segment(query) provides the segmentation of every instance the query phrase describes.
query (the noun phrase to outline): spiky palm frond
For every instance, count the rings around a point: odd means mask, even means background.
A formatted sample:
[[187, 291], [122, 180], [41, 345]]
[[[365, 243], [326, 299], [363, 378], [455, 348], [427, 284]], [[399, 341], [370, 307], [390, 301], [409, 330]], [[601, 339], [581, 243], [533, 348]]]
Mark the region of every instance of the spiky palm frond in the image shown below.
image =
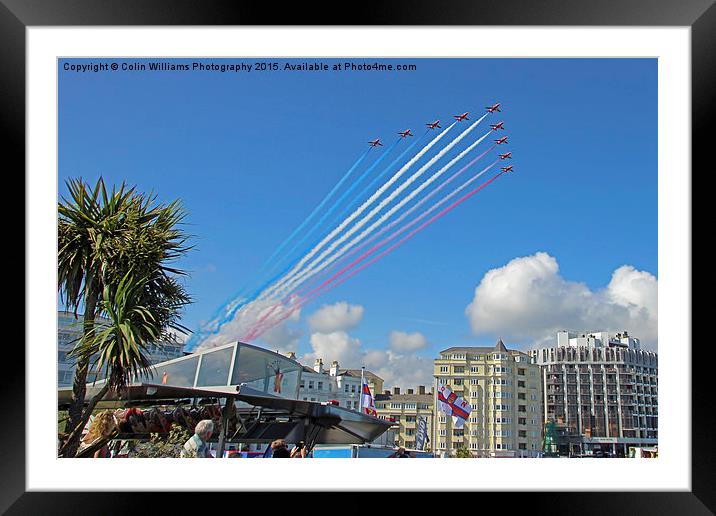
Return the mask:
[[147, 346], [161, 336], [161, 329], [151, 311], [143, 303], [143, 292], [146, 282], [146, 278], [136, 279], [129, 272], [119, 283], [116, 288], [105, 286], [100, 304], [102, 314], [109, 322], [96, 325], [91, 335], [86, 335], [70, 353], [80, 359], [92, 360], [97, 371], [103, 374], [112, 389], [120, 389], [127, 385], [132, 378], [146, 373], [151, 365], [147, 355]]

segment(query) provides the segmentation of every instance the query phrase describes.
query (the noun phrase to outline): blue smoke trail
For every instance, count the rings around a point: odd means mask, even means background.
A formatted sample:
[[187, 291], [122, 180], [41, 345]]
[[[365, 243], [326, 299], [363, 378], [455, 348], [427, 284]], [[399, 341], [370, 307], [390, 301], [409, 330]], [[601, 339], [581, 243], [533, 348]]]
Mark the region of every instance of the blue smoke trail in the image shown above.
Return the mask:
[[[285, 257], [277, 262], [272, 269], [271, 272], [286, 258], [293, 256], [294, 251], [310, 237], [341, 204], [366, 177], [385, 159], [400, 142], [400, 138], [384, 151], [379, 158], [360, 175], [350, 186], [321, 217], [315, 225], [297, 242], [285, 256]], [[384, 171], [381, 175], [386, 173]]]
[[[294, 259], [279, 272], [263, 283], [247, 297], [228, 312], [219, 325], [220, 326], [231, 318], [238, 309], [252, 301], [267, 287], [290, 271], [300, 260], [304, 253], [298, 253]], [[375, 178], [371, 182], [368, 186], [364, 188], [361, 192], [350, 204], [354, 205], [357, 203], [362, 195], [364, 194], [372, 187], [398, 163], [404, 158], [406, 154], [418, 144], [430, 131], [426, 131], [421, 137], [417, 139], [397, 157]], [[318, 238], [307, 249], [311, 249], [320, 243], [322, 239]], [[344, 208], [343, 215], [348, 211]], [[383, 156], [388, 156], [386, 152]]]
[[266, 261], [259, 271], [261, 274], [266, 268], [283, 249], [315, 216], [352, 173], [364, 160], [372, 148], [370, 146], [358, 159], [319, 204], [301, 224], [286, 238]]
[[[366, 158], [372, 147], [369, 147], [356, 161], [333, 188], [329, 192], [319, 204], [299, 226], [287, 237], [264, 263], [259, 270], [257, 277], [261, 277], [273, 260], [283, 249], [316, 215], [354, 171]], [[228, 301], [222, 304], [210, 320], [211, 327], [209, 329], [210, 334], [214, 330], [214, 326], [220, 327], [223, 323], [230, 319], [236, 311], [254, 298], [256, 293], [246, 297], [246, 292], [249, 288], [250, 282], [241, 288], [239, 292]], [[187, 349], [192, 349], [199, 337], [195, 332], [187, 342]], [[221, 313], [232, 301], [236, 301], [236, 305], [222, 316]], [[265, 284], [258, 289], [261, 290]]]
[[429, 131], [428, 129], [423, 135], [418, 138], [397, 157], [356, 196], [353, 199], [339, 215], [336, 220], [336, 221], [344, 219], [347, 214], [357, 205], [367, 192], [371, 190], [377, 183], [381, 179], [419, 143], [425, 138]]

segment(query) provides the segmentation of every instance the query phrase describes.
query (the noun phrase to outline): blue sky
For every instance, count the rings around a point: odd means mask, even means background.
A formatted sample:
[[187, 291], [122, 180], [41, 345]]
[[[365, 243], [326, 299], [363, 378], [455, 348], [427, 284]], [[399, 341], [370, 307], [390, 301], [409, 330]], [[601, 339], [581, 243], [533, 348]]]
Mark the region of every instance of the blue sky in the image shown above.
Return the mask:
[[[446, 126], [454, 115], [466, 111], [477, 113], [493, 102], [502, 102], [503, 112], [492, 115], [473, 134], [481, 135], [490, 123], [504, 119], [517, 173], [503, 177], [388, 256], [307, 307], [306, 316], [324, 304], [345, 301], [365, 307], [363, 319], [350, 333], [368, 347], [385, 348], [390, 331], [421, 332], [430, 344], [419, 352], [429, 357], [447, 346], [494, 343], [495, 333], [474, 334], [464, 312], [485, 272], [542, 250], [557, 260], [561, 277], [596, 291], [607, 286], [615, 269], [626, 264], [657, 277], [657, 60], [651, 59], [416, 59], [380, 61], [417, 64], [417, 72], [115, 72], [81, 73], [59, 70], [59, 193], [65, 193], [64, 180], [78, 175], [93, 182], [101, 173], [110, 184], [124, 181], [156, 192], [161, 200], [183, 199], [189, 214], [187, 231], [195, 235], [196, 248], [180, 265], [192, 272], [187, 286], [195, 300], [182, 322], [195, 330], [254, 277], [264, 261], [321, 200], [375, 137], [392, 144], [398, 131], [409, 128], [421, 136], [426, 123], [440, 118]], [[310, 351], [305, 329], [298, 352]]]

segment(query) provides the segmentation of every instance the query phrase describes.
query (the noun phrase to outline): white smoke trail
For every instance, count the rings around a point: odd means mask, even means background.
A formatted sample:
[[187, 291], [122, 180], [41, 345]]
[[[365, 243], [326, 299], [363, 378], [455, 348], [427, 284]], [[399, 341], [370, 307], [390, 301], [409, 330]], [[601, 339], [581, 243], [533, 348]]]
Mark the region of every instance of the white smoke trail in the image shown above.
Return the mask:
[[[316, 265], [319, 259], [315, 260], [295, 277], [275, 293], [279, 294], [285, 292], [289, 292], [304, 282], [305, 280], [318, 273], [343, 255], [381, 225], [422, 191], [435, 181], [456, 163], [470, 152], [487, 137], [492, 133], [491, 129], [426, 180], [398, 203], [384, 214], [370, 226], [344, 246], [335, 254], [323, 262]], [[325, 251], [335, 249], [339, 241], [332, 245]]]
[[[418, 178], [471, 132], [487, 115], [487, 113], [472, 124], [434, 156], [411, 176], [407, 179], [366, 215], [318, 256], [311, 264], [311, 267], [322, 260], [339, 245], [370, 221], [375, 215], [414, 182]], [[284, 278], [267, 289], [264, 294], [256, 298], [262, 300], [276, 293], [285, 291], [285, 285], [300, 274], [296, 270], [300, 270], [297, 266]], [[329, 240], [359, 214], [358, 210], [320, 243], [322, 244]], [[303, 265], [316, 253], [312, 251], [298, 265]], [[364, 205], [368, 204], [385, 188], [381, 187]], [[453, 122], [441, 135], [455, 125]]]
[[369, 207], [375, 200], [393, 184], [413, 165], [436, 144], [455, 126], [456, 122], [449, 126], [423, 148], [404, 165], [385, 183], [350, 215], [325, 237], [308, 253], [282, 278], [266, 289], [255, 300], [264, 299], [276, 288], [293, 277], [303, 266], [307, 262], [317, 253], [332, 239]]

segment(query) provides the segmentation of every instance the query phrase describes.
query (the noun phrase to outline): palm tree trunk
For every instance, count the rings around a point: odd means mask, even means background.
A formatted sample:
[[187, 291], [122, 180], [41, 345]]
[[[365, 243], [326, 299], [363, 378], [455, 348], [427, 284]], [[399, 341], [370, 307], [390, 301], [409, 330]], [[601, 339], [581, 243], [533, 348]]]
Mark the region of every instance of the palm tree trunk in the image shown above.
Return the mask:
[[[106, 382], [101, 389], [90, 401], [88, 405], [80, 415], [80, 419], [77, 425], [73, 426], [71, 431], [65, 443], [59, 450], [59, 455], [66, 457], [73, 457], [77, 456], [77, 452], [84, 427], [98, 402], [104, 397], [109, 390], [109, 382]], [[69, 447], [74, 445], [74, 448]]]
[[[78, 426], [86, 424], [86, 418], [83, 423], [83, 411], [86, 394], [86, 385], [90, 358], [78, 359], [78, 361], [73, 380], [73, 393], [71, 402], [68, 411], [68, 421], [67, 428], [70, 429], [70, 434], [67, 440], [61, 449], [63, 456], [74, 457], [79, 446], [82, 428], [77, 432]], [[82, 338], [90, 338], [94, 337], [94, 322], [98, 296], [93, 290], [92, 280], [88, 277], [87, 284], [87, 294], [85, 298], [85, 306], [83, 324], [83, 334]]]

